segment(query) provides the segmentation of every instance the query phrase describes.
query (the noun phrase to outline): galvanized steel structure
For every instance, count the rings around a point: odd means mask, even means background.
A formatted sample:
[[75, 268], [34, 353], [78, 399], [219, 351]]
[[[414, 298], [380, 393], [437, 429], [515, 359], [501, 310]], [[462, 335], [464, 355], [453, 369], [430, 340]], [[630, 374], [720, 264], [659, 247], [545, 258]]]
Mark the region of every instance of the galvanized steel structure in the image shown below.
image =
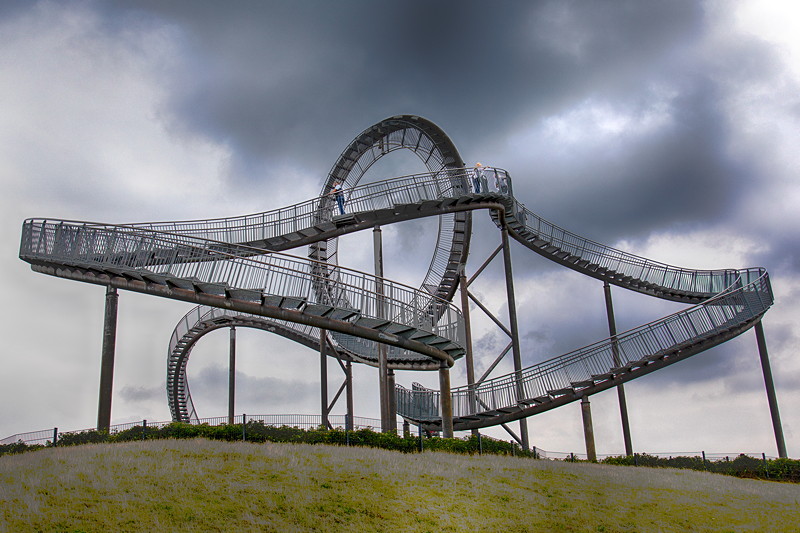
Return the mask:
[[[723, 343], [756, 325], [779, 453], [786, 456], [760, 319], [774, 301], [765, 269], [692, 270], [666, 265], [619, 251], [576, 235], [537, 216], [513, 196], [510, 176], [502, 169], [487, 168], [482, 187], [472, 168], [466, 168], [452, 141], [434, 124], [417, 116], [389, 117], [361, 133], [347, 146], [327, 176], [319, 197], [292, 206], [239, 217], [191, 221], [125, 224], [43, 219], [25, 220], [19, 256], [39, 272], [109, 287], [98, 427], [109, 427], [117, 289], [125, 289], [199, 304], [178, 322], [168, 347], [167, 392], [173, 420], [197, 420], [185, 370], [194, 344], [208, 332], [224, 327], [251, 327], [273, 332], [320, 351], [324, 370], [326, 356], [336, 357], [345, 371], [348, 396], [348, 413], [352, 421], [351, 362], [379, 367], [383, 430], [392, 430], [395, 413], [429, 430], [467, 430], [522, 420], [519, 441], [529, 446], [524, 418], [574, 401], [583, 401], [588, 421], [588, 396], [617, 386], [627, 433], [623, 383]], [[548, 259], [604, 283], [609, 318], [610, 338], [527, 368], [521, 366], [509, 238]], [[500, 230], [503, 255], [510, 325], [499, 324], [509, 335], [515, 371], [503, 377], [474, 379], [468, 312], [468, 292], [465, 272], [474, 210], [487, 210]], [[375, 275], [339, 266], [337, 237], [371, 228], [379, 247], [381, 225], [430, 216], [439, 217], [438, 238], [428, 271], [419, 289], [384, 279], [377, 249]], [[610, 297], [610, 284], [667, 300], [692, 304], [688, 309], [623, 333], [616, 333]], [[378, 159], [398, 149], [410, 150], [429, 168], [425, 173], [365, 184], [359, 182]], [[442, 391], [393, 385], [394, 370], [439, 370]], [[469, 384], [449, 391], [449, 367], [466, 354]], [[333, 191], [336, 183], [344, 183], [346, 214], [339, 214]], [[306, 257], [289, 256], [281, 252], [308, 245]], [[327, 390], [323, 390], [323, 421], [328, 419]], [[460, 286], [462, 311], [451, 303]], [[235, 336], [231, 335], [232, 365]]]

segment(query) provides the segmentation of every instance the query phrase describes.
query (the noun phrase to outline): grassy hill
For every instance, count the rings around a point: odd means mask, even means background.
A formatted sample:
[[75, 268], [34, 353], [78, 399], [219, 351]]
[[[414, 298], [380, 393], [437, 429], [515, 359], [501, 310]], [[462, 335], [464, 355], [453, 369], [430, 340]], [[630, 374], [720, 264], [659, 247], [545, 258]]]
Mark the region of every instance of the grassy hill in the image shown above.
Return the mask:
[[499, 456], [468, 456], [440, 453], [407, 454], [376, 449], [294, 444], [219, 442], [199, 439], [150, 441], [57, 448], [0, 457], [0, 531], [397, 531], [797, 531], [800, 520], [800, 485], [742, 479], [693, 471], [580, 464]]

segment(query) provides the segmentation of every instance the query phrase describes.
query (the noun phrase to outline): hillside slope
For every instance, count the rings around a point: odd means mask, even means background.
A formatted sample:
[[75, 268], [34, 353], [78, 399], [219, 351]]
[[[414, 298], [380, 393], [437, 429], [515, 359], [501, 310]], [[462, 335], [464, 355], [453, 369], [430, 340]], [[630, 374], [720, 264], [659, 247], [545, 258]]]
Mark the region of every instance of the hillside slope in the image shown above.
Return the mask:
[[440, 453], [406, 454], [375, 449], [304, 445], [232, 443], [201, 440], [166, 440], [47, 449], [30, 453], [0, 457], [0, 531], [337, 531], [503, 531], [795, 531], [800, 519], [800, 485], [757, 481], [690, 471], [577, 464], [497, 456], [463, 456]]

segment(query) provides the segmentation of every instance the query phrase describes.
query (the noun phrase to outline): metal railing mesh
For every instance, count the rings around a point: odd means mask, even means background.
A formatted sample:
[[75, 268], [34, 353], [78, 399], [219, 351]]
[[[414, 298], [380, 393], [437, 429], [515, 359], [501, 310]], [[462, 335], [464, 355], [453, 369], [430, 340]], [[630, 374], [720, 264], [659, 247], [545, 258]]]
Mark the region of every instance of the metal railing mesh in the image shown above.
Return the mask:
[[[457, 387], [452, 390], [454, 417], [467, 416], [499, 409], [531, 404], [537, 399], [551, 399], [566, 391], [571, 391], [630, 369], [634, 365], [640, 365], [713, 338], [755, 320], [769, 308], [773, 300], [769, 279], [764, 269], [750, 269], [741, 272], [739, 278], [722, 293], [703, 303], [604, 340], [510, 374], [487, 380], [476, 386]], [[398, 413], [414, 420], [435, 420], [441, 417], [440, 406], [440, 392], [413, 385], [411, 391], [399, 385], [395, 388]]]
[[[386, 279], [338, 266], [333, 269], [312, 260], [276, 253], [254, 256], [265, 251], [240, 245], [207, 240], [193, 235], [166, 233], [136, 227], [40, 219], [29, 219], [24, 224], [20, 255], [28, 259], [88, 268], [159, 277], [178, 284], [182, 281], [198, 286], [204, 291], [246, 290], [250, 298], [259, 301], [265, 297], [274, 297], [276, 306], [290, 298], [298, 304], [318, 304], [341, 308], [346, 301], [346, 310], [355, 310], [360, 317], [380, 318], [426, 331], [463, 345], [463, 318], [458, 308], [425, 292]], [[437, 310], [432, 318], [431, 305]]]

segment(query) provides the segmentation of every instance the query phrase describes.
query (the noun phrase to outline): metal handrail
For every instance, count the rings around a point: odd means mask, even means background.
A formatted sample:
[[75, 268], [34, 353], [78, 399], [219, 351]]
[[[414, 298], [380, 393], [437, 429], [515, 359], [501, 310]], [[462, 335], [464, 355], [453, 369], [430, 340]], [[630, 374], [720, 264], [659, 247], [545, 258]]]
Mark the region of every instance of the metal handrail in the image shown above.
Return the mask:
[[[469, 385], [452, 389], [454, 417], [468, 416], [529, 403], [536, 399], [553, 399], [560, 391], [571, 390], [580, 384], [592, 383], [602, 377], [621, 373], [631, 365], [644, 364], [668, 353], [714, 337], [758, 318], [769, 308], [773, 300], [768, 274], [764, 269], [757, 268], [743, 270], [736, 281], [718, 295], [695, 306], [546, 361], [475, 385]], [[398, 412], [403, 416], [416, 420], [434, 420], [439, 418], [440, 391], [426, 389], [409, 390], [397, 385], [396, 392]]]
[[[364, 317], [381, 318], [427, 331], [462, 345], [463, 318], [459, 309], [443, 299], [436, 300], [437, 309], [441, 314], [435, 322], [430, 319], [429, 303], [434, 296], [406, 285], [340, 266], [334, 267], [335, 281], [330, 278], [331, 267], [312, 260], [279, 253], [271, 253], [254, 257], [254, 253], [266, 254], [263, 250], [186, 235], [158, 232], [149, 229], [119, 225], [102, 225], [90, 223], [29, 219], [24, 224], [20, 255], [30, 260], [42, 260], [67, 264], [113, 268], [146, 274], [155, 274], [147, 267], [157, 267], [159, 275], [229, 288], [257, 291], [262, 295], [296, 298], [300, 302], [337, 306], [343, 298]], [[382, 285], [382, 293], [375, 292], [378, 284]], [[319, 285], [325, 285], [326, 291], [317, 291]]]
[[543, 240], [561, 250], [607, 270], [613, 271], [619, 276], [628, 276], [641, 282], [650, 283], [663, 289], [672, 290], [707, 298], [723, 290], [739, 275], [739, 271], [734, 269], [715, 269], [711, 270], [689, 269], [670, 265], [631, 254], [596, 242], [564, 229], [538, 216], [514, 199], [513, 216], [536, 238]]

